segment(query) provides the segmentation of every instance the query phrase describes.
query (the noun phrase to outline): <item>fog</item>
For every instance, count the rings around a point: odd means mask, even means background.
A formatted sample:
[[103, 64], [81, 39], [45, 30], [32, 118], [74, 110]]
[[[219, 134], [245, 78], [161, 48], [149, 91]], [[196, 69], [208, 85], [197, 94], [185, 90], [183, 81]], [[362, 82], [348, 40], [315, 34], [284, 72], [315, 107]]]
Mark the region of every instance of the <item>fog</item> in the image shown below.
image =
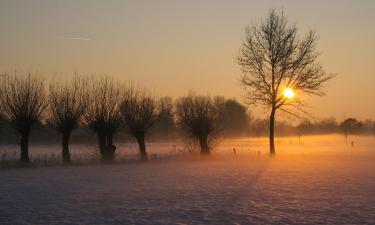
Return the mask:
[[[206, 160], [189, 155], [181, 156], [182, 143], [147, 144], [151, 154], [158, 154], [158, 158], [146, 163], [117, 163], [106, 165], [93, 163], [85, 166], [38, 166], [32, 169], [21, 169], [1, 170], [0, 201], [0, 222], [7, 224], [120, 224], [177, 224], [181, 223], [194, 224], [200, 223], [221, 224], [264, 223], [347, 224], [374, 223], [375, 169], [375, 138], [368, 136], [349, 136], [347, 143], [342, 135], [320, 136], [292, 137], [278, 138], [276, 142], [277, 156], [270, 158], [267, 152], [268, 143], [265, 138], [256, 138], [224, 141], [216, 147], [212, 159]], [[30, 150], [32, 160], [38, 154], [59, 154], [59, 147], [31, 145]], [[138, 154], [135, 145], [124, 144], [119, 146], [119, 154], [124, 157]], [[72, 146], [73, 162], [77, 160], [77, 154], [83, 152], [84, 146]], [[15, 151], [9, 146], [8, 152]], [[233, 147], [237, 152], [234, 156]]]

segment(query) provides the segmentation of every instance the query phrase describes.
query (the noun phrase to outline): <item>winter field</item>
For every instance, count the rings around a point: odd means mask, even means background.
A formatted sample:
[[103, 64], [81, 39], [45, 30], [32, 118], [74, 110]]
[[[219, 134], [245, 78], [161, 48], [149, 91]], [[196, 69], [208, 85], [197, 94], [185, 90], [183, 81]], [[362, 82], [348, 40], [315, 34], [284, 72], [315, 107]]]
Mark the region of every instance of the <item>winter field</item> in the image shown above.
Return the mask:
[[[273, 158], [267, 157], [267, 148], [268, 144], [264, 138], [256, 138], [236, 140], [227, 140], [217, 146], [212, 159], [200, 159], [187, 153], [185, 145], [176, 143], [152, 144], [147, 145], [152, 160], [147, 163], [139, 163], [135, 161], [137, 149], [135, 144], [120, 144], [118, 157], [121, 162], [110, 165], [102, 165], [93, 161], [83, 165], [79, 162], [86, 158], [95, 158], [94, 146], [72, 146], [73, 160], [78, 162], [70, 166], [52, 165], [43, 165], [43, 159], [59, 161], [59, 146], [30, 146], [31, 157], [40, 165], [30, 168], [4, 168], [0, 170], [0, 224], [242, 224], [375, 224], [375, 137], [366, 136], [349, 136], [347, 143], [341, 135], [327, 135], [323, 136], [292, 137], [277, 138], [277, 156]], [[1, 153], [4, 159], [15, 157], [16, 146], [2, 146]]]

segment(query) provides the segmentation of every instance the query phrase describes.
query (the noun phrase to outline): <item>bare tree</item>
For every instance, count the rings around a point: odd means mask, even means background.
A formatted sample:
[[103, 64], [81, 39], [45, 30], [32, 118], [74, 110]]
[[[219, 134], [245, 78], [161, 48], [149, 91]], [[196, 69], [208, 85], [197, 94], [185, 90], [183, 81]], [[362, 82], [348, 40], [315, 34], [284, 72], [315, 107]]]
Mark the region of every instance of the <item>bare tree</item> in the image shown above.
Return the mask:
[[176, 112], [177, 122], [181, 128], [185, 131], [192, 137], [198, 139], [200, 146], [202, 155], [210, 154], [209, 139], [212, 134], [220, 128], [221, 113], [223, 101], [206, 96], [197, 96], [191, 95], [189, 96], [180, 98], [176, 102]]
[[124, 86], [118, 81], [106, 76], [102, 76], [100, 77], [94, 77], [89, 81], [88, 100], [89, 103], [87, 107], [86, 112], [83, 118], [83, 122], [90, 128], [97, 133], [98, 137], [99, 148], [101, 155], [101, 160], [104, 162], [114, 162], [116, 146], [112, 144], [114, 135], [121, 123], [121, 112], [120, 107], [123, 96]]
[[158, 114], [158, 105], [156, 100], [153, 96], [145, 91], [139, 90], [132, 88], [127, 91], [121, 107], [123, 118], [125, 124], [129, 130], [130, 134], [134, 136], [138, 142], [140, 154], [140, 159], [145, 162], [148, 158], [145, 143], [145, 136], [147, 132], [154, 124], [157, 118]]
[[68, 82], [64, 81], [56, 81], [51, 84], [49, 90], [49, 115], [47, 120], [52, 126], [55, 129], [62, 134], [62, 157], [64, 163], [70, 163], [70, 159], [69, 142], [72, 131], [78, 126], [81, 119], [86, 109], [88, 101], [87, 100], [87, 94], [86, 90], [87, 84], [86, 80], [77, 76], [75, 76], [72, 80]]
[[302, 110], [303, 100], [297, 97], [293, 98], [288, 98], [282, 94], [284, 91], [290, 89], [295, 90], [298, 94], [302, 93], [317, 95], [324, 95], [321, 91], [324, 83], [333, 77], [331, 75], [327, 75], [317, 61], [318, 54], [315, 49], [316, 49], [317, 36], [313, 31], [309, 31], [304, 37], [300, 38], [297, 35], [297, 28], [293, 25], [289, 25], [287, 20], [282, 12], [279, 13], [274, 10], [271, 10], [266, 21], [250, 26], [246, 30], [246, 39], [242, 45], [237, 61], [241, 67], [243, 72], [241, 79], [241, 83], [248, 92], [247, 99], [249, 104], [260, 104], [270, 108], [269, 125], [270, 155], [275, 154], [274, 137], [275, 113], [279, 109], [288, 113], [295, 114], [291, 110]]
[[15, 75], [10, 75], [6, 74], [1, 76], [0, 91], [0, 114], [2, 118], [20, 133], [20, 149], [21, 151], [20, 162], [29, 162], [28, 147], [30, 132], [34, 124], [42, 119], [43, 113], [46, 106], [45, 102], [46, 102], [45, 90], [43, 80], [39, 77], [30, 73], [23, 76], [14, 74]]

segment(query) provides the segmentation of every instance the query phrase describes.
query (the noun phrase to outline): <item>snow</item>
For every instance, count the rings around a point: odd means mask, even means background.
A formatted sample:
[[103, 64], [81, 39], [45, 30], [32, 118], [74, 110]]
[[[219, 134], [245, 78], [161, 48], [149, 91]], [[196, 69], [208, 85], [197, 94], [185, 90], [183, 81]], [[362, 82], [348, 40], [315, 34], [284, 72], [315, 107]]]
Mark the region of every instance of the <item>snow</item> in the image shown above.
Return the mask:
[[[320, 136], [318, 137], [302, 137], [301, 142], [296, 138], [279, 138], [277, 144], [278, 155], [271, 159], [264, 154], [268, 143], [257, 139], [229, 140], [218, 146], [213, 159], [200, 159], [192, 157], [158, 160], [145, 163], [128, 162], [109, 165], [92, 164], [82, 165], [8, 169], [0, 171], [0, 224], [231, 224], [268, 224], [272, 223], [297, 224], [375, 224], [375, 139], [371, 137], [353, 137], [346, 143], [342, 136]], [[233, 155], [232, 147], [237, 149], [237, 156]], [[354, 141], [353, 148], [350, 141]]]

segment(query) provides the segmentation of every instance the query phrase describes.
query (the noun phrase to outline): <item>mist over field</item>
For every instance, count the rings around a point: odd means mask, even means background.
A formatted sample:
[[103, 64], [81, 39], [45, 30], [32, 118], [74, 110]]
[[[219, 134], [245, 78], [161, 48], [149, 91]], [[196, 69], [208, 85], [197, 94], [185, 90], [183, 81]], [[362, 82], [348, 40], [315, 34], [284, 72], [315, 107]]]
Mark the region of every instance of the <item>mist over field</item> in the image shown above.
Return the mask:
[[[328, 155], [347, 156], [361, 156], [372, 155], [372, 148], [375, 147], [375, 137], [371, 135], [351, 135], [346, 139], [344, 135], [340, 134], [328, 134], [324, 135], [288, 136], [275, 138], [279, 148], [277, 156], [291, 156], [295, 155], [300, 156], [306, 155], [306, 157], [315, 156], [319, 156], [323, 157]], [[219, 140], [215, 143], [213, 153], [215, 158], [222, 159], [220, 158], [268, 157], [269, 153], [269, 148], [268, 137], [251, 137], [229, 138]], [[175, 142], [165, 142], [161, 141], [146, 143], [147, 149], [153, 160], [182, 159], [199, 157], [199, 147], [190, 140], [177, 139]], [[61, 164], [61, 145], [50, 143], [46, 144], [40, 143], [35, 143], [30, 146], [30, 159], [35, 162], [37, 166], [49, 165], [57, 165]], [[98, 163], [100, 159], [97, 144], [94, 139], [94, 141], [82, 144], [71, 144], [72, 161], [78, 163]], [[137, 161], [139, 154], [138, 146], [136, 142], [119, 142], [116, 154], [116, 161]], [[8, 162], [17, 161], [19, 153], [17, 144], [4, 144], [0, 146], [0, 154], [4, 163]]]
[[[226, 140], [217, 147], [213, 158], [205, 160], [200, 159], [193, 155], [180, 156], [179, 150], [183, 150], [181, 143], [151, 143], [147, 145], [151, 155], [156, 153], [159, 157], [147, 163], [119, 163], [103, 165], [95, 163], [84, 166], [41, 166], [0, 171], [1, 182], [0, 189], [0, 218], [1, 224], [171, 224], [237, 224], [260, 223], [315, 224], [319, 223], [332, 224], [368, 224], [375, 223], [375, 173], [375, 151], [375, 138], [371, 136], [350, 136], [347, 143], [342, 135], [326, 135], [322, 136], [290, 137], [275, 139], [279, 148], [277, 157], [271, 158], [267, 155], [268, 146], [265, 138]], [[59, 154], [58, 147], [31, 146], [31, 159], [40, 154]], [[119, 155], [129, 159], [138, 153], [136, 147], [128, 143], [119, 146]], [[88, 150], [83, 146], [72, 146], [72, 161], [77, 160], [80, 153]], [[236, 148], [236, 156], [232, 149]]]

